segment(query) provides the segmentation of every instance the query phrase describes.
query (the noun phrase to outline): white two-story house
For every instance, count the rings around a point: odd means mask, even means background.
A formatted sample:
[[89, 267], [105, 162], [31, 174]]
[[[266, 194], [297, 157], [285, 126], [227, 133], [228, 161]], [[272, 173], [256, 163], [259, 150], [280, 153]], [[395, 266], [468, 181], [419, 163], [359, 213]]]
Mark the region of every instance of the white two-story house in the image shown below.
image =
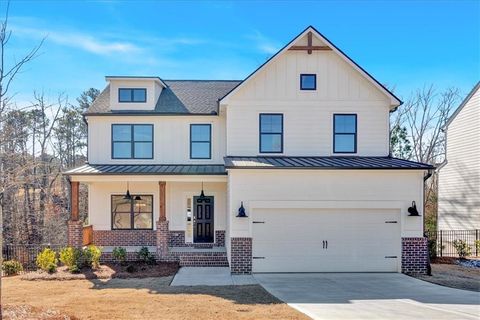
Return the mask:
[[88, 164], [67, 172], [72, 188], [72, 214], [69, 223], [69, 243], [76, 246], [82, 246], [82, 222], [78, 221], [78, 183], [88, 184], [89, 223], [93, 231], [93, 243], [104, 247], [106, 254], [114, 246], [124, 246], [131, 252], [140, 246], [148, 246], [155, 251], [159, 260], [178, 260], [181, 265], [202, 266], [230, 266], [232, 273], [271, 272], [425, 272], [427, 261], [426, 240], [423, 236], [423, 196], [424, 178], [432, 168], [428, 165], [392, 158], [389, 151], [389, 114], [400, 106], [401, 101], [338, 48], [312, 27], [308, 27], [243, 81], [195, 80], [163, 80], [157, 77], [106, 77], [108, 85], [84, 115], [88, 125]]

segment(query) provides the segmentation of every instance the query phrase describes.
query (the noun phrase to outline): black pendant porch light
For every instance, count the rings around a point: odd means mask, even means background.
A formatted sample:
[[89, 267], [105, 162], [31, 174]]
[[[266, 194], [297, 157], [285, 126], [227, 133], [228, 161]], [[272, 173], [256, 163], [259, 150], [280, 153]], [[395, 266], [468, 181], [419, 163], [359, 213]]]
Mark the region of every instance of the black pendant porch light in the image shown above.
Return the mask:
[[199, 200], [202, 200], [206, 197], [204, 193], [203, 184], [203, 180], [202, 182], [201, 193], [199, 198], [201, 199]]
[[125, 200], [131, 200], [132, 197], [131, 196], [129, 190], [129, 183], [127, 180], [127, 189], [126, 193], [123, 198]]

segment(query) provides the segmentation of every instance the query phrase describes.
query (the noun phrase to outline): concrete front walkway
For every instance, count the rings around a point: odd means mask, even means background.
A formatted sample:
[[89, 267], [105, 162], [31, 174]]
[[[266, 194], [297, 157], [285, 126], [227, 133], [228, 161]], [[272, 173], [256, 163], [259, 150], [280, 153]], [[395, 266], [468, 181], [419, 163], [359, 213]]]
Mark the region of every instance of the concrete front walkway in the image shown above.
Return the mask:
[[265, 289], [294, 308], [315, 319], [387, 319], [392, 320], [403, 319], [480, 319], [480, 293], [444, 287], [419, 280], [402, 274], [388, 273], [321, 273], [319, 274], [255, 274], [254, 276]]
[[181, 267], [170, 284], [172, 286], [215, 286], [238, 285], [242, 285], [259, 284], [251, 275], [231, 275], [229, 267]]

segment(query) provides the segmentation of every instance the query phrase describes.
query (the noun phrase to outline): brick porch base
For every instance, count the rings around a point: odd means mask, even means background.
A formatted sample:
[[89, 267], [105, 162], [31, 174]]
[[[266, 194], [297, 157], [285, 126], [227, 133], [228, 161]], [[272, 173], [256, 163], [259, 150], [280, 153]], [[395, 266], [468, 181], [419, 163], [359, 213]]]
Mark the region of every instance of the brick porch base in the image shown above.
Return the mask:
[[428, 239], [424, 237], [406, 237], [402, 239], [402, 273], [409, 274], [427, 274], [428, 262]]

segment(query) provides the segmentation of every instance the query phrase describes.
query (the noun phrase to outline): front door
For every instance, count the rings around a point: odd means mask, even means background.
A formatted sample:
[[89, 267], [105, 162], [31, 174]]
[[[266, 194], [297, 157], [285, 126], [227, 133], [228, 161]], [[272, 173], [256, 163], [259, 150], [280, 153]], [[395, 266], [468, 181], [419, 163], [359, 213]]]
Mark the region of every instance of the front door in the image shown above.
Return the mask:
[[214, 243], [214, 197], [210, 196], [200, 197], [196, 196], [193, 198], [194, 202], [194, 243]]

